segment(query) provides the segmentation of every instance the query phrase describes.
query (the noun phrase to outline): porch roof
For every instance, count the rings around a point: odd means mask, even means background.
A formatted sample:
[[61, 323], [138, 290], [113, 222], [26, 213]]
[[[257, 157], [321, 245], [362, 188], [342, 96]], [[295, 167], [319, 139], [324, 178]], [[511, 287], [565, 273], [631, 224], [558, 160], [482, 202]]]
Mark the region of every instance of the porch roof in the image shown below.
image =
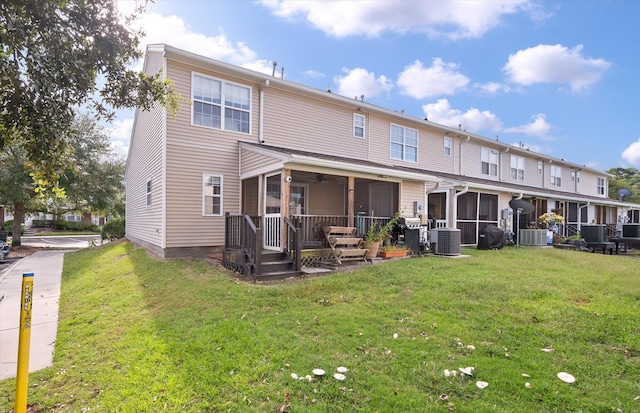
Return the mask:
[[240, 142], [240, 149], [253, 151], [280, 160], [283, 167], [287, 164], [307, 165], [317, 167], [329, 168], [342, 171], [354, 172], [364, 174], [374, 175], [378, 177], [386, 177], [406, 179], [434, 183], [446, 183], [454, 185], [462, 184], [459, 180], [446, 179], [419, 169], [413, 170], [393, 165], [387, 165], [365, 160], [311, 152], [296, 149], [280, 147], [250, 142]]
[[639, 204], [626, 203], [611, 199], [545, 188], [540, 188], [514, 183], [478, 178], [398, 165], [386, 165], [366, 160], [312, 152], [251, 142], [240, 142], [240, 148], [260, 153], [280, 161], [283, 168], [287, 164], [294, 164], [328, 168], [345, 171], [352, 171], [379, 176], [384, 176], [435, 183], [440, 183], [461, 187], [468, 186], [475, 189], [503, 192], [510, 192], [516, 195], [522, 194], [531, 196], [546, 197], [561, 200], [589, 203], [587, 202], [608, 206], [640, 208]]

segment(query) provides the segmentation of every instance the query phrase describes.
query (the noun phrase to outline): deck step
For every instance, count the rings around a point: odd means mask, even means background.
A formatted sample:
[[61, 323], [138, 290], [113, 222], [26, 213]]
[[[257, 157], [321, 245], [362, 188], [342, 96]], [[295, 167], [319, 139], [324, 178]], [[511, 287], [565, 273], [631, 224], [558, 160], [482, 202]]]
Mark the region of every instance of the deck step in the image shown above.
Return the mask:
[[255, 281], [259, 281], [282, 280], [287, 278], [296, 277], [302, 275], [302, 271], [274, 271], [272, 272], [264, 272], [261, 274], [255, 276]]

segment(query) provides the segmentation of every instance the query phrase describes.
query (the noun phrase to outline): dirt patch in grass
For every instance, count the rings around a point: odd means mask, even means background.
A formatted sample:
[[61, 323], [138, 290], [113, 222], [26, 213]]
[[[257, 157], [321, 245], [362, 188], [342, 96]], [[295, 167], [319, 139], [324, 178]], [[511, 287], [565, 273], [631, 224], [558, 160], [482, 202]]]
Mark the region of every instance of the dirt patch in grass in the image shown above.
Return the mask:
[[24, 245], [20, 246], [14, 247], [11, 247], [10, 252], [8, 256], [8, 258], [20, 258], [28, 256], [40, 250], [43, 250], [44, 248], [33, 247]]

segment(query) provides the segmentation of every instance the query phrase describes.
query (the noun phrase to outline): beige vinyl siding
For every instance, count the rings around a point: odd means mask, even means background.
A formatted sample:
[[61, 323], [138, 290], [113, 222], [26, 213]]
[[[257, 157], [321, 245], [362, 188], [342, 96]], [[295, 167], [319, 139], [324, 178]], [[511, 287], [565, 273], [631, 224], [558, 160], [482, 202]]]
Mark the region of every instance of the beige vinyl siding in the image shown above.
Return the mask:
[[254, 176], [258, 174], [253, 171], [260, 171], [263, 173], [266, 171], [274, 171], [282, 168], [282, 161], [275, 159], [266, 155], [247, 150], [241, 150], [240, 173], [243, 176]]
[[444, 139], [445, 135], [436, 133], [427, 129], [419, 130], [419, 150], [418, 155], [419, 167], [432, 171], [448, 173], [455, 173], [454, 166], [454, 160], [457, 152], [455, 142], [451, 136], [451, 156], [444, 155]]
[[[349, 108], [281, 90], [271, 86], [264, 91], [264, 140], [267, 145], [282, 146], [288, 146], [314, 152], [328, 154], [336, 154], [336, 147], [340, 148], [339, 155], [353, 158], [366, 159], [368, 146], [368, 127], [365, 127], [365, 138], [353, 137], [353, 114], [357, 112]], [[369, 120], [368, 114], [364, 113], [367, 124]]]
[[[167, 121], [167, 141], [166, 148], [167, 156], [166, 205], [166, 248], [183, 247], [220, 246], [224, 244], [224, 212], [235, 214], [240, 213], [240, 182], [238, 176], [238, 139], [251, 139], [251, 135], [191, 125], [191, 104], [184, 104], [174, 118]], [[222, 216], [202, 216], [202, 186], [203, 174], [215, 174], [223, 177]], [[191, 68], [180, 63], [169, 61], [168, 73], [177, 92], [191, 100]], [[250, 131], [257, 131], [257, 94], [254, 89], [251, 96], [252, 100], [251, 107], [252, 111]], [[212, 75], [203, 69], [197, 72]], [[250, 87], [252, 85], [236, 82]], [[219, 76], [213, 76], [225, 80]]]
[[402, 182], [400, 192], [401, 190], [400, 210], [403, 216], [414, 217], [414, 202], [418, 201], [424, 204], [425, 198], [424, 182], [414, 181], [408, 181], [406, 180]]
[[580, 194], [602, 197], [604, 198], [608, 197], [608, 186], [605, 182], [605, 194], [603, 195], [597, 193], [597, 177], [604, 178], [606, 183], [608, 180], [607, 176], [603, 175], [599, 175], [592, 172], [584, 170], [580, 172], [580, 181], [578, 184], [578, 190]]
[[[163, 154], [164, 126], [165, 111], [156, 105], [150, 111], [136, 110], [133, 135], [130, 145], [125, 175], [126, 184], [126, 231], [127, 237], [161, 248], [163, 233], [163, 204], [164, 200], [163, 187], [164, 176], [163, 172], [164, 158]], [[163, 67], [162, 53], [149, 53], [145, 68], [150, 73], [155, 73]], [[152, 205], [147, 208], [146, 195], [146, 184], [148, 180], [152, 180]]]
[[[398, 164], [409, 164], [416, 167], [416, 163], [409, 163], [397, 160], [392, 160], [390, 156], [390, 126], [392, 122], [391, 118], [386, 118], [378, 116], [375, 117], [371, 116], [370, 121], [371, 142], [370, 143], [370, 160], [376, 162], [389, 165]], [[417, 138], [420, 139], [420, 133]], [[420, 157], [418, 157], [418, 161], [420, 161]], [[398, 124], [398, 122], [393, 123]]]
[[461, 168], [460, 175], [467, 176], [477, 177], [485, 179], [497, 179], [497, 177], [491, 177], [488, 175], [483, 175], [481, 167], [481, 148], [482, 146], [474, 142], [462, 142], [461, 147], [461, 159], [460, 157]]

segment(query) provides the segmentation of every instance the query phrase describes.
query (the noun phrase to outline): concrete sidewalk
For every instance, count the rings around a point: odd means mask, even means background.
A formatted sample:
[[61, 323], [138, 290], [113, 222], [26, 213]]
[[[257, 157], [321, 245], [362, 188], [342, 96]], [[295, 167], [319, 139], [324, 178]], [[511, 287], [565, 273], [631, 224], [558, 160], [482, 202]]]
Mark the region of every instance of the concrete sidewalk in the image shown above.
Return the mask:
[[22, 289], [22, 274], [34, 272], [33, 291], [32, 318], [29, 364], [29, 373], [51, 366], [57, 333], [58, 312], [63, 261], [64, 254], [69, 251], [59, 250], [39, 251], [18, 261], [6, 270], [0, 277], [0, 297], [5, 296], [0, 303], [0, 380], [16, 376], [20, 317], [20, 305]]

